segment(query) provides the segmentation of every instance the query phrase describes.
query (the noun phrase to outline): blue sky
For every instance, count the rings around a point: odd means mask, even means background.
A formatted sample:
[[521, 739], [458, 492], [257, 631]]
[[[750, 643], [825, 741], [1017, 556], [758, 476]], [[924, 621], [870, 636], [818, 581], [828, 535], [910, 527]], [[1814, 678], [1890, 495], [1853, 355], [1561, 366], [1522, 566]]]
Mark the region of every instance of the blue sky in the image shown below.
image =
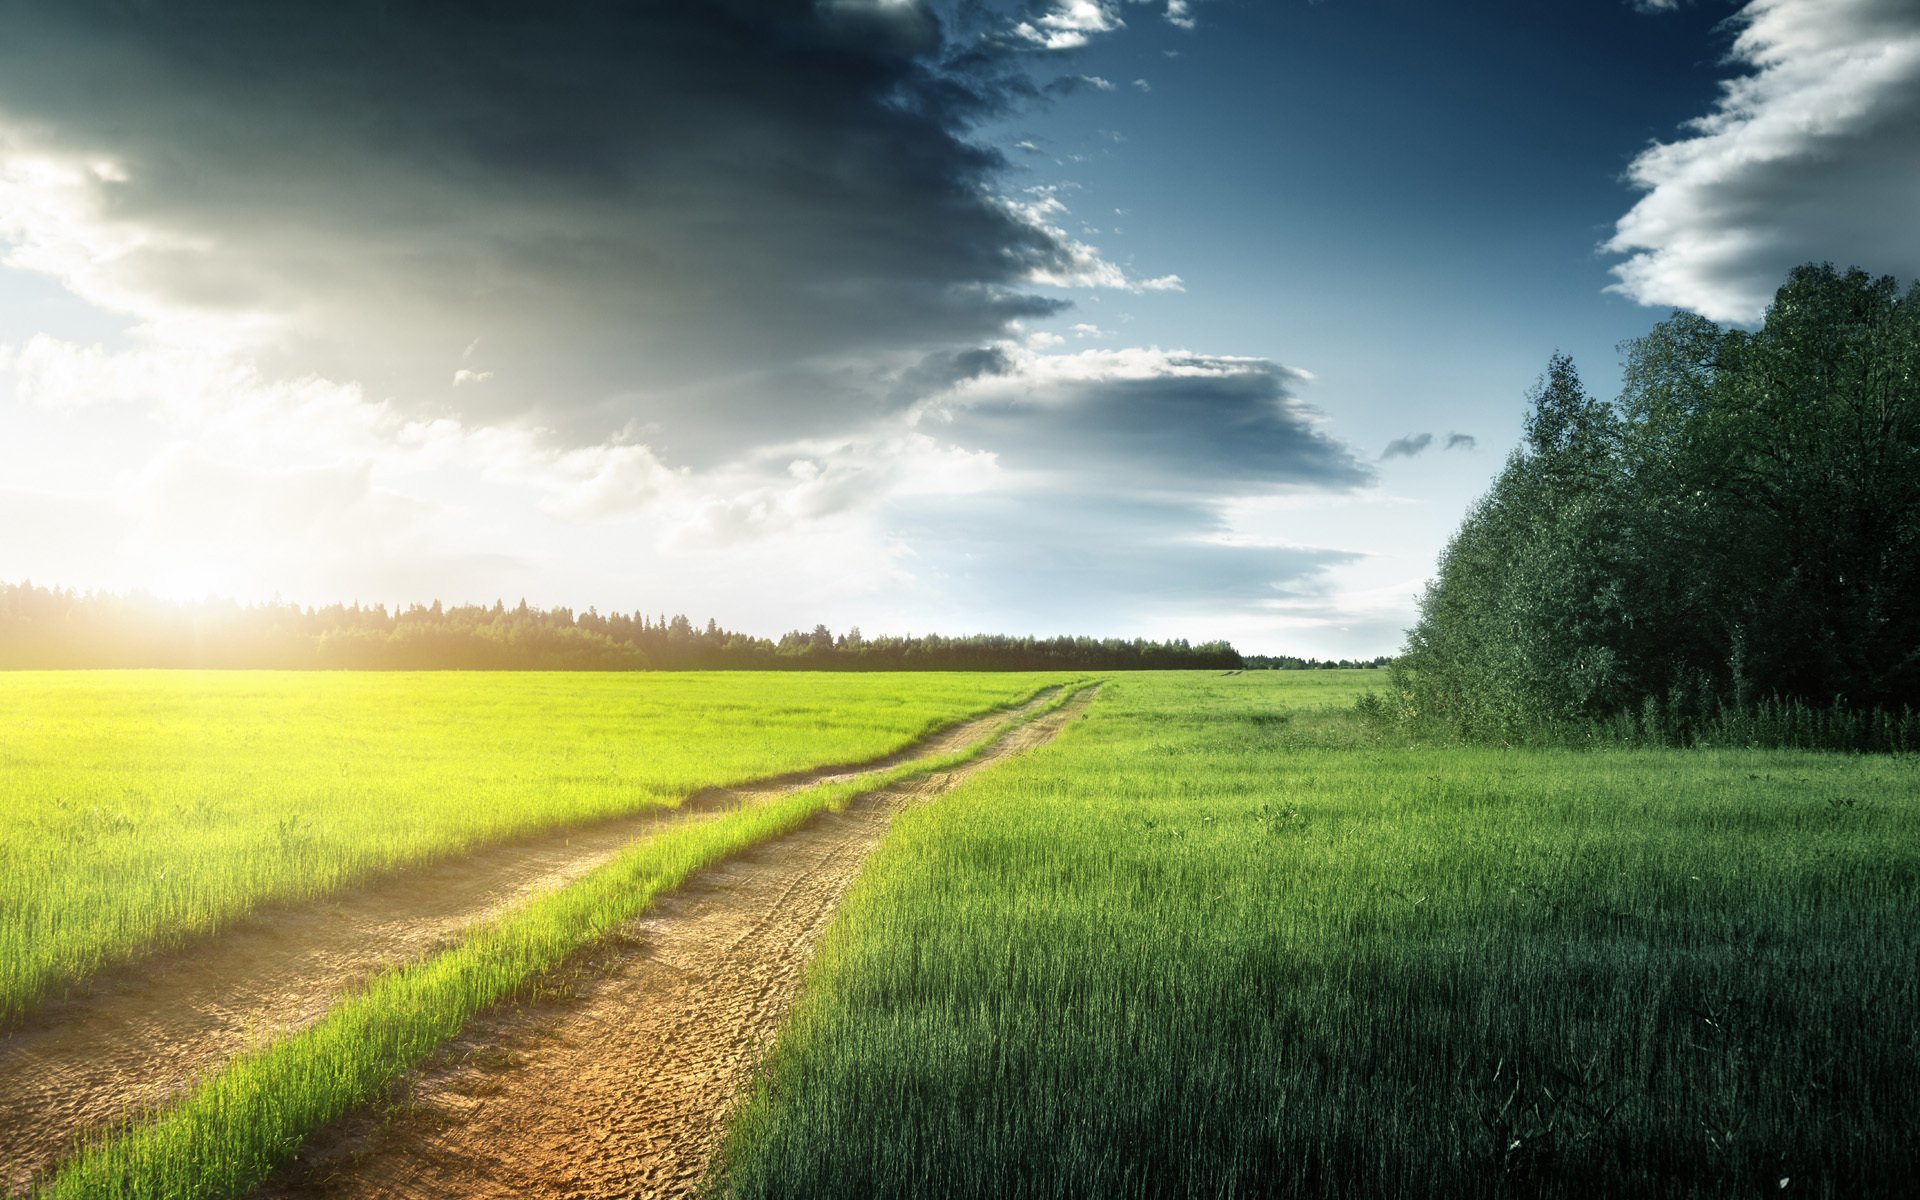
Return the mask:
[[1411, 0], [1069, 0], [952, 4], [894, 0], [721, 0], [705, 6], [481, 6], [468, 17], [350, 2], [304, 12], [209, 0], [144, 9], [80, 0], [12, 5], [0, 17], [0, 529], [0, 577], [184, 597], [487, 601], [683, 611], [764, 633], [799, 626], [1232, 638], [1243, 650], [1339, 656], [1392, 652], [1449, 533], [1516, 443], [1526, 390], [1557, 348], [1605, 395], [1618, 386], [1616, 346], [1679, 307], [1750, 324], [1788, 267], [1811, 258], [1919, 275], [1920, 13], [1908, 0], [1422, 3]]

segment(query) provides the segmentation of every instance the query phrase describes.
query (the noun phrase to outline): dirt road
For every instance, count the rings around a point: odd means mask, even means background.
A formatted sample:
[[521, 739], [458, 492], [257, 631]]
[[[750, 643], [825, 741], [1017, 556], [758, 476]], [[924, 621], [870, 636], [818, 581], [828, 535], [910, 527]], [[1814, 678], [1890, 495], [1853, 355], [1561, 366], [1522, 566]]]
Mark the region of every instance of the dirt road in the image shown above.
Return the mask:
[[390, 1103], [361, 1110], [328, 1128], [257, 1194], [277, 1200], [320, 1197], [398, 1200], [560, 1197], [578, 1199], [684, 1196], [697, 1187], [718, 1142], [725, 1116], [784, 1018], [816, 940], [895, 813], [951, 787], [967, 775], [1048, 740], [1084, 710], [1089, 692], [1026, 726], [965, 768], [859, 797], [842, 814], [824, 813], [793, 833], [762, 844], [699, 876], [561, 974], [556, 997], [484, 1013], [452, 1044], [398, 1090]]

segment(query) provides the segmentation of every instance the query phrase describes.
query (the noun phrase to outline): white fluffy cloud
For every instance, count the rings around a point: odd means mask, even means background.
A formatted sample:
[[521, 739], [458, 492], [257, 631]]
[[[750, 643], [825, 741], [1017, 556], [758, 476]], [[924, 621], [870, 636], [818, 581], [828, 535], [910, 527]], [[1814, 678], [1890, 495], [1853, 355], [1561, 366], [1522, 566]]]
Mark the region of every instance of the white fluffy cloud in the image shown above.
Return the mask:
[[1642, 303], [1688, 308], [1719, 321], [1754, 322], [1790, 268], [1803, 261], [1828, 261], [1907, 276], [1920, 275], [1920, 239], [1914, 238], [1912, 214], [1920, 207], [1920, 5], [1910, 0], [1753, 0], [1735, 18], [1739, 28], [1730, 59], [1750, 72], [1725, 82], [1715, 110], [1689, 123], [1687, 137], [1649, 147], [1632, 164], [1629, 177], [1646, 193], [1619, 222], [1605, 249], [1631, 256], [1615, 268], [1618, 290]]
[[1085, 46], [1093, 35], [1111, 32], [1123, 27], [1124, 23], [1110, 5], [1094, 0], [1056, 0], [1052, 7], [1029, 21], [1020, 22], [1015, 28], [1016, 35], [1049, 50], [1068, 50]]

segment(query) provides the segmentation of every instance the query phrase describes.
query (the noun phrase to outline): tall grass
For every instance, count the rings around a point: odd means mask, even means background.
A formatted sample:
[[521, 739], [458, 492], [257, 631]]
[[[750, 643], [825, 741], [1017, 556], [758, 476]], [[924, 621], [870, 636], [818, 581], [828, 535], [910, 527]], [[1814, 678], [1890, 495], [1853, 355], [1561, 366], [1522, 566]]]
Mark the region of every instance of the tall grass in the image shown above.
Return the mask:
[[1385, 694], [1369, 690], [1356, 700], [1355, 713], [1376, 726], [1398, 725], [1403, 732], [1431, 739], [1544, 746], [1699, 747], [1820, 750], [1847, 753], [1920, 754], [1920, 710], [1853, 707], [1837, 696], [1824, 707], [1793, 698], [1735, 699], [1702, 675], [1692, 687], [1675, 687], [1663, 695], [1645, 695], [1638, 704], [1600, 719], [1551, 720], [1528, 716], [1515, 707], [1478, 712], [1471, 720], [1461, 713], [1421, 711], [1418, 690], [1403, 672], [1395, 671]]
[[1920, 774], [1913, 759], [1743, 750], [1555, 750], [1405, 746], [1318, 697], [1297, 706], [1289, 677], [1237, 677], [1122, 677], [1104, 688], [1094, 714], [1058, 741], [900, 820], [826, 935], [790, 1024], [726, 1144], [724, 1191], [739, 1197], [784, 1196], [1912, 1196], [1920, 1116]]
[[218, 927], [266, 901], [315, 897], [391, 869], [516, 835], [675, 802], [693, 790], [791, 770], [882, 755], [966, 714], [1016, 702], [1059, 677], [946, 674], [883, 675], [787, 674], [584, 675], [519, 673], [70, 672], [0, 674], [0, 1025], [109, 962]]
[[1684, 698], [1670, 696], [1664, 703], [1657, 697], [1647, 697], [1638, 710], [1626, 711], [1590, 728], [1590, 739], [1624, 745], [1783, 748], [1845, 752], [1908, 754], [1920, 752], [1920, 712], [1905, 707], [1899, 710], [1850, 708], [1838, 699], [1824, 708], [1777, 697], [1740, 706], [1718, 702], [1688, 705]]
[[456, 1033], [472, 1015], [507, 996], [649, 907], [655, 897], [707, 865], [796, 826], [823, 809], [843, 807], [852, 797], [902, 780], [952, 768], [975, 756], [1016, 724], [1057, 708], [1071, 696], [1070, 688], [1034, 713], [1007, 719], [1000, 728], [959, 752], [857, 781], [816, 787], [704, 823], [673, 826], [563, 889], [494, 921], [454, 948], [420, 964], [387, 973], [334, 1008], [319, 1024], [227, 1066], [176, 1106], [97, 1142], [56, 1175], [38, 1194], [41, 1200], [166, 1200], [241, 1196], [294, 1153], [306, 1136], [420, 1062]]

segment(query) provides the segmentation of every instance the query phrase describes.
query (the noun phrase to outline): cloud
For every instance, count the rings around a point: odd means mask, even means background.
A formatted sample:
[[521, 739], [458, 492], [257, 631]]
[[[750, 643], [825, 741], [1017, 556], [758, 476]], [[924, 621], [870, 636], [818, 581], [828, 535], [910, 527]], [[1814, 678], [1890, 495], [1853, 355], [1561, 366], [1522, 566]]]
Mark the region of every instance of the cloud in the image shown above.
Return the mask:
[[1196, 27], [1197, 21], [1191, 14], [1191, 6], [1189, 0], [1168, 0], [1163, 19], [1177, 27], [1190, 30]]
[[[1355, 556], [1337, 548], [1233, 540], [1226, 512], [1239, 498], [1351, 493], [1373, 476], [1294, 393], [1304, 375], [1268, 361], [1139, 348], [1047, 354], [1007, 342], [981, 370], [952, 372], [954, 380], [901, 416], [886, 416], [858, 434], [767, 448], [728, 469], [728, 482], [694, 481], [715, 491], [677, 535], [677, 547], [775, 545], [828, 524], [857, 533], [861, 560], [886, 560], [890, 585], [921, 621], [949, 628], [972, 627], [981, 611], [996, 611], [1009, 626], [1042, 633], [1089, 626], [1135, 628], [1155, 620], [1265, 612], [1269, 602]], [[933, 363], [921, 376], [931, 383], [948, 371]]]
[[1059, 249], [1053, 264], [1032, 273], [1032, 282], [1063, 288], [1103, 288], [1139, 293], [1161, 291], [1181, 292], [1185, 290], [1183, 280], [1177, 274], [1140, 279], [1103, 257], [1095, 247], [1074, 239], [1057, 223], [1072, 212], [1059, 197], [1059, 188], [1043, 185], [1027, 189], [1027, 199], [1003, 201], [1008, 210]]
[[1630, 165], [1629, 178], [1645, 194], [1618, 222], [1605, 250], [1631, 256], [1613, 269], [1619, 281], [1611, 288], [1645, 304], [1672, 305], [1721, 321], [1754, 323], [1791, 267], [1807, 260], [1857, 264], [1877, 273], [1920, 275], [1920, 242], [1913, 237], [1911, 215], [1920, 203], [1920, 7], [1907, 0], [1753, 0], [1733, 19], [1739, 30], [1729, 59], [1747, 72], [1724, 82], [1714, 111], [1689, 123], [1687, 137], [1649, 147]]
[[[1034, 54], [1121, 27], [1117, 4], [1049, 3], [1026, 10], [1038, 37], [965, 42], [915, 0], [722, 0], [692, 5], [561, 4], [467, 21], [466, 10], [354, 0], [319, 11], [197, 0], [159, 6], [29, 0], [11, 7], [0, 52], [0, 237], [10, 264], [48, 275], [136, 326], [105, 346], [28, 336], [0, 349], [0, 371], [33, 435], [0, 440], [0, 513], [25, 512], [70, 536], [24, 540], [62, 583], [124, 587], [163, 569], [252, 596], [482, 599], [525, 592], [537, 603], [671, 604], [758, 629], [806, 618], [955, 629], [991, 624], [1118, 632], [1157, 613], [1252, 611], [1352, 557], [1338, 548], [1234, 541], [1223, 511], [1238, 498], [1353, 491], [1374, 476], [1299, 395], [1307, 375], [1267, 360], [1113, 345], [1097, 325], [1035, 330], [1065, 303], [1046, 289], [1180, 290], [1180, 278], [1112, 261], [1083, 239], [1058, 189], [1001, 194], [1007, 163], [973, 133], [1040, 95], [1024, 79]], [[22, 463], [102, 464], [62, 495]]]
[[1434, 434], [1423, 432], [1395, 439], [1389, 443], [1380, 456], [1382, 461], [1397, 457], [1413, 457], [1425, 451], [1434, 441]]
[[1346, 489], [1366, 484], [1372, 476], [1346, 446], [1322, 430], [1319, 416], [1294, 394], [1304, 375], [1266, 360], [1135, 348], [1046, 355], [1013, 350], [1007, 371], [978, 377], [926, 402], [915, 415], [919, 427], [954, 443], [993, 451], [1006, 470], [1126, 495], [1141, 494], [1211, 498], [1293, 487]]
[[1092, 620], [1107, 630], [1138, 628], [1157, 621], [1217, 620], [1258, 612], [1293, 590], [1311, 586], [1327, 569], [1356, 559], [1352, 552], [1316, 547], [1235, 544], [1218, 538], [1224, 527], [1211, 508], [1162, 501], [1093, 499], [1070, 494], [1042, 504], [990, 492], [969, 503], [940, 502], [900, 506], [896, 519], [914, 530], [912, 558], [904, 564], [924, 587], [961, 612], [992, 607], [1004, 613], [1010, 625], [1042, 634], [1084, 630]]
[[[9, 378], [20, 401], [53, 412], [102, 413], [113, 426], [147, 422], [158, 432], [139, 475], [154, 476], [154, 463], [179, 458], [177, 447], [191, 446], [212, 479], [231, 465], [231, 477], [294, 480], [350, 475], [362, 491], [370, 486], [372, 463], [386, 476], [417, 476], [450, 469], [479, 479], [523, 489], [522, 504], [579, 521], [631, 513], [677, 477], [644, 446], [615, 442], [571, 447], [548, 430], [529, 423], [469, 424], [453, 417], [414, 419], [388, 402], [371, 400], [359, 386], [313, 377], [276, 381], [246, 362], [217, 352], [154, 345], [119, 351], [37, 335], [20, 349], [0, 346], [0, 378]], [[291, 506], [245, 502], [254, 514], [291, 516], [307, 502], [319, 513], [337, 507], [342, 492], [288, 484]], [[284, 528], [280, 537], [297, 545], [311, 530]], [[231, 520], [208, 509], [208, 524], [232, 528]], [[236, 495], [256, 495], [263, 485], [236, 488]], [[159, 474], [171, 478], [183, 474], [170, 468]]]
[[1098, 75], [1083, 75], [1062, 76], [1049, 83], [1044, 90], [1053, 94], [1066, 95], [1088, 88], [1103, 92], [1111, 92], [1117, 90], [1117, 84]]
[[[1349, 494], [1372, 477], [1296, 393], [1305, 375], [1268, 361], [1136, 348], [1043, 354], [1015, 341], [927, 355], [892, 378], [895, 394], [856, 429], [749, 448], [696, 470], [670, 466], [638, 440], [574, 445], [535, 425], [420, 417], [324, 377], [274, 381], [241, 361], [157, 346], [118, 351], [43, 338], [0, 355], [0, 368], [35, 420], [70, 422], [68, 444], [35, 432], [31, 456], [72, 462], [96, 449], [99, 413], [136, 436], [125, 471], [96, 473], [69, 497], [17, 489], [0, 496], [0, 518], [17, 511], [63, 536], [22, 540], [20, 566], [70, 584], [298, 598], [482, 599], [526, 593], [537, 603], [670, 604], [771, 631], [804, 616], [872, 627], [1127, 632], [1256, 612], [1352, 556], [1335, 548], [1231, 540], [1227, 511], [1239, 498]], [[0, 442], [0, 477], [17, 473], [27, 448]]]
[[1444, 447], [1445, 450], [1463, 449], [1471, 451], [1477, 447], [1477, 439], [1471, 435], [1456, 432], [1448, 434]]
[[1093, 35], [1112, 32], [1125, 26], [1112, 6], [1099, 0], [1056, 0], [1050, 7], [1032, 19], [1018, 23], [1013, 29], [1016, 36], [1043, 49], [1054, 51], [1077, 49], [1086, 46]]
[[[949, 40], [931, 9], [914, 1], [723, 0], [691, 5], [608, 6], [580, 0], [471, 18], [460, 8], [349, 3], [265, 12], [240, 0], [196, 0], [130, 9], [109, 0], [26, 0], [10, 7], [0, 51], [0, 234], [10, 264], [55, 276], [84, 298], [179, 343], [247, 348], [265, 372], [353, 381], [416, 412], [454, 411], [479, 422], [529, 415], [586, 443], [634, 423], [664, 429], [717, 420], [785, 435], [839, 423], [868, 403], [860, 390], [768, 386], [795, 370], [824, 375], [998, 339], [1012, 321], [1061, 308], [1031, 287], [1176, 287], [1171, 275], [1139, 281], [994, 193], [1005, 160], [970, 137], [979, 119], [1008, 111], [1030, 88], [1001, 55]], [[1049, 36], [1096, 32], [1118, 23], [1104, 6], [1067, 4], [1037, 18]], [[494, 380], [455, 391], [445, 364], [481, 340]]]
[[[891, 407], [903, 409], [931, 394], [935, 394], [984, 376], [1003, 375], [1015, 367], [1008, 347], [995, 345], [954, 352], [933, 353], [900, 374], [893, 383], [890, 395]], [[1055, 336], [1052, 340], [1057, 343], [1065, 340]], [[1042, 334], [1030, 335], [1045, 338]]]

